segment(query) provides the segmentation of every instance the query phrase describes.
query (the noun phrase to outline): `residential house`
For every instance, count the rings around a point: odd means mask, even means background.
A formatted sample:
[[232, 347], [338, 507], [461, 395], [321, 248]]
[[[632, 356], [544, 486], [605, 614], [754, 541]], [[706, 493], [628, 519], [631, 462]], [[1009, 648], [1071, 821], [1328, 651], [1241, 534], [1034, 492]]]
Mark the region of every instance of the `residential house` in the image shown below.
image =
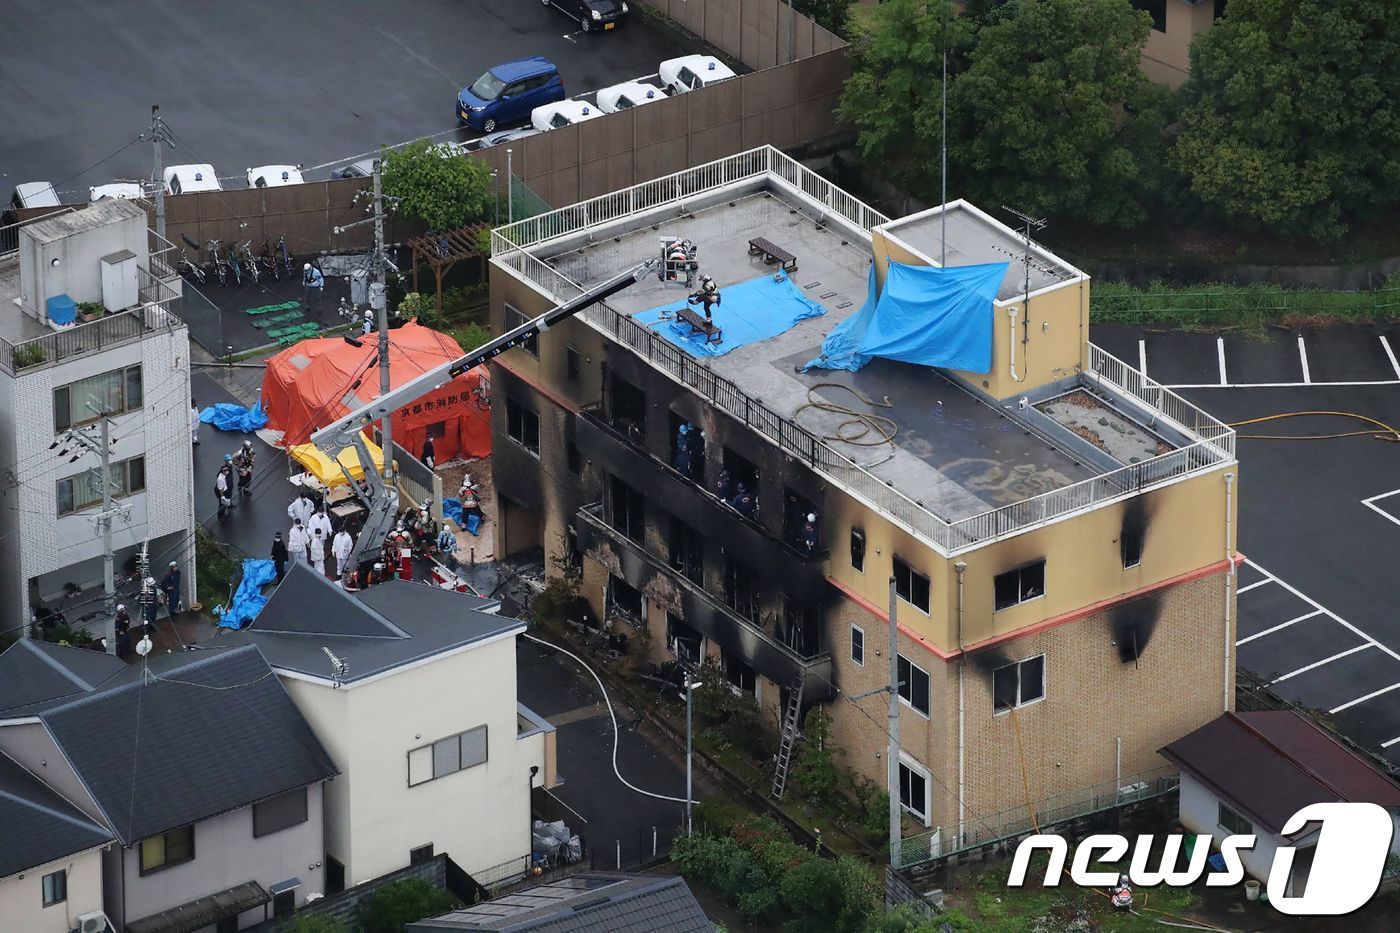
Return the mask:
[[452, 931], [496, 931], [503, 933], [521, 933], [532, 930], [547, 930], [551, 933], [711, 933], [715, 928], [700, 907], [682, 877], [585, 872], [548, 883], [522, 889], [435, 918], [409, 923], [405, 933], [448, 933]]
[[116, 928], [131, 933], [192, 933], [197, 930], [235, 931], [273, 915], [284, 915], [323, 890], [322, 784], [336, 774], [334, 765], [257, 649], [249, 645], [173, 655], [130, 666], [95, 652], [22, 640], [0, 656], [0, 751], [116, 841], [101, 851], [100, 907]]
[[1400, 784], [1308, 718], [1292, 710], [1227, 713], [1161, 749], [1163, 755], [1180, 769], [1179, 820], [1188, 832], [1211, 836], [1217, 845], [1227, 835], [1256, 835], [1256, 845], [1239, 853], [1248, 876], [1266, 882], [1279, 846], [1296, 848], [1288, 895], [1300, 894], [1310, 869], [1320, 829], [1315, 823], [1285, 837], [1283, 830], [1290, 817], [1309, 804], [1331, 802], [1369, 802], [1387, 808], [1395, 825], [1390, 851], [1400, 857]]
[[327, 894], [444, 852], [468, 873], [479, 874], [511, 862], [524, 872], [531, 852], [531, 790], [556, 785], [553, 728], [517, 703], [515, 650], [525, 623], [494, 614], [499, 604], [436, 587], [394, 580], [349, 594], [303, 564], [294, 564], [249, 628], [219, 637], [213, 644], [252, 644], [262, 651], [342, 773], [326, 790]]
[[[700, 270], [718, 281], [737, 341], [697, 350], [657, 315], [684, 302], [687, 290], [654, 267], [642, 280], [491, 361], [498, 554], [544, 548], [550, 573], [573, 561], [595, 617], [645, 630], [653, 661], [717, 658], [734, 690], [755, 698], [771, 724], [795, 737], [794, 723], [820, 703], [847, 766], [883, 786], [886, 782], [885, 694], [895, 650], [900, 694], [899, 797], [912, 822], [929, 831], [910, 844], [924, 853], [1028, 823], [1028, 803], [1088, 791], [1093, 784], [1149, 782], [1171, 770], [1156, 750], [1233, 706], [1236, 482], [1233, 430], [1088, 340], [1089, 276], [966, 201], [892, 221], [773, 148], [765, 146], [498, 229], [489, 276], [492, 326], [498, 333], [659, 254], [662, 237], [692, 240]], [[819, 354], [825, 336], [886, 288], [895, 268], [905, 280], [945, 260], [949, 267], [1009, 262], [991, 301], [964, 313], [991, 353], [986, 372], [875, 359], [857, 372], [801, 369]], [[742, 304], [744, 291], [771, 287], [775, 269], [760, 253], [766, 242], [791, 255], [801, 317], [776, 321], [765, 301]], [[747, 518], [731, 504], [741, 482], [758, 501]], [[678, 459], [681, 425], [704, 443]], [[888, 638], [891, 602], [897, 612], [898, 644]], [[805, 539], [806, 516], [815, 515], [816, 542]]]
[[102, 914], [102, 850], [114, 841], [112, 834], [4, 755], [0, 754], [0, 887], [0, 915], [6, 928], [37, 933], [67, 933], [80, 927], [81, 918]]
[[[68, 439], [69, 432], [82, 432], [99, 451], [105, 417], [111, 450], [112, 537], [116, 576], [131, 571], [139, 545], [147, 539], [161, 569], [172, 559], [183, 569], [188, 599], [194, 596], [193, 502], [188, 331], [177, 315], [179, 278], [148, 245], [152, 237], [142, 208], [128, 200], [109, 199], [21, 227], [17, 260], [0, 265], [0, 472], [0, 603], [7, 607], [1, 629], [27, 628], [34, 609], [86, 606], [69, 617], [84, 615], [103, 586], [103, 533], [95, 517], [103, 508], [102, 460], [97, 452]], [[65, 298], [96, 310], [76, 320]]]

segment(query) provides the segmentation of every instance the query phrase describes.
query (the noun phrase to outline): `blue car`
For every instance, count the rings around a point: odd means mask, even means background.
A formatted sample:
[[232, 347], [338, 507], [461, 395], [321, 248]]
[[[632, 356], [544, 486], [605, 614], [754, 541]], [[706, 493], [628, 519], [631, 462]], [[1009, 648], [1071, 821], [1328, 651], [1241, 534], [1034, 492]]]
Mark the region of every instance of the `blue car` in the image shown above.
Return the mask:
[[566, 99], [567, 95], [556, 65], [541, 57], [532, 57], [495, 66], [458, 94], [456, 109], [459, 120], [473, 129], [488, 133], [495, 131], [497, 127], [526, 121], [535, 107]]

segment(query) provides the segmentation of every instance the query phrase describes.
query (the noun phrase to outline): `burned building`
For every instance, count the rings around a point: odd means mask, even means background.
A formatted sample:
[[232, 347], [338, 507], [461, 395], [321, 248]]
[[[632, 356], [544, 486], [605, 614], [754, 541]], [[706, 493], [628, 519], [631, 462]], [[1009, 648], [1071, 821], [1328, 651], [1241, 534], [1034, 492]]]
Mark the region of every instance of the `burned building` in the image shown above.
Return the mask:
[[[847, 765], [883, 785], [889, 593], [897, 591], [901, 799], [911, 821], [941, 832], [945, 848], [1004, 810], [1166, 765], [1155, 750], [1217, 716], [1233, 702], [1235, 433], [1215, 419], [1088, 342], [1089, 277], [967, 202], [891, 221], [768, 146], [497, 229], [492, 248], [491, 310], [498, 333], [687, 239], [699, 273], [714, 277], [723, 298], [706, 325], [665, 268], [492, 362], [495, 480], [502, 552], [544, 548], [553, 568], [575, 560], [594, 618], [649, 631], [653, 660], [718, 658], [734, 689], [754, 696], [778, 732], [790, 711], [824, 704]], [[864, 365], [829, 369], [833, 328], [883, 311], [882, 300], [946, 259], [947, 270], [989, 274], [988, 294], [949, 313], [932, 292], [913, 291], [915, 318], [906, 336], [953, 360], [959, 332], [981, 342], [988, 361], [959, 368], [877, 351]], [[953, 319], [947, 347], [935, 332]]]

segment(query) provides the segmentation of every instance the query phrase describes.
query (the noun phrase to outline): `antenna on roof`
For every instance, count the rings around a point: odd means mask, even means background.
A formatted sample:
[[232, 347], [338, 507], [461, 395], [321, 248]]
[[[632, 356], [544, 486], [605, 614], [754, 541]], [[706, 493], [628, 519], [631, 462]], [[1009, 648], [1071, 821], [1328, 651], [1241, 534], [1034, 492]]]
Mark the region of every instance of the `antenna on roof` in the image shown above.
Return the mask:
[[348, 674], [348, 662], [340, 658], [336, 655], [327, 647], [323, 646], [322, 650], [330, 661], [332, 670], [332, 679], [336, 688], [342, 685], [344, 679]]
[[1017, 209], [1005, 205], [1001, 208], [1023, 222], [1024, 254], [1022, 260], [1024, 271], [1023, 311], [1022, 315], [1023, 331], [1022, 345], [1027, 345], [1029, 341], [1029, 281], [1032, 264], [1031, 250], [1032, 246], [1031, 233], [1044, 228], [1048, 222], [1045, 218], [1033, 217]]

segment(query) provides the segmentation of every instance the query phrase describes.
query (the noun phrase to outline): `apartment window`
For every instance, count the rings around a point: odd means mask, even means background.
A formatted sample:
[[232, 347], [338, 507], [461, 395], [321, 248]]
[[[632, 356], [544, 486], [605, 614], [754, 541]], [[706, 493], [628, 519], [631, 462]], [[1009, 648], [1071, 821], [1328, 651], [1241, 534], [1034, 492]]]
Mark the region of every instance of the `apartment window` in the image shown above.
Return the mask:
[[736, 612], [752, 621], [758, 621], [760, 601], [757, 580], [753, 571], [747, 564], [737, 560], [731, 555], [726, 555], [723, 583], [723, 593], [725, 604]]
[[42, 891], [43, 907], [48, 907], [66, 900], [66, 870], [60, 870], [42, 876]]
[[215, 933], [238, 933], [238, 916], [236, 916], [222, 918], [215, 923]]
[[740, 658], [727, 652], [723, 652], [722, 660], [725, 676], [731, 687], [741, 695], [754, 696], [756, 692], [756, 673], [754, 669]]
[[612, 477], [611, 488], [612, 522], [613, 527], [635, 542], [642, 543], [645, 537], [645, 500], [641, 493], [617, 477]]
[[143, 403], [143, 384], [140, 364], [82, 379], [53, 390], [55, 433], [96, 421], [100, 414], [117, 415], [140, 409]]
[[999, 611], [1042, 596], [1045, 591], [1045, 562], [1043, 559], [1000, 574], [994, 578], [995, 598], [995, 609]]
[[566, 465], [569, 472], [575, 475], [580, 475], [582, 466], [581, 454], [578, 448], [574, 442], [571, 440], [566, 442]]
[[606, 614], [608, 618], [619, 617], [635, 627], [641, 628], [644, 623], [644, 607], [641, 592], [621, 578], [610, 576], [606, 602]]
[[1134, 9], [1148, 12], [1152, 19], [1152, 27], [1155, 32], [1166, 32], [1166, 0], [1130, 0], [1130, 4]]
[[672, 568], [682, 572], [692, 582], [703, 585], [704, 538], [679, 519], [672, 516], [671, 521], [669, 543], [669, 563]]
[[539, 417], [536, 412], [512, 398], [507, 397], [507, 427], [509, 436], [531, 452], [539, 454]]
[[802, 600], [784, 593], [782, 627], [777, 633], [782, 642], [803, 658], [812, 658], [821, 651], [820, 621], [819, 605], [815, 601]]
[[253, 837], [258, 838], [278, 832], [306, 822], [308, 818], [308, 796], [306, 787], [301, 787], [256, 804], [253, 808]]
[[569, 344], [566, 348], [565, 360], [566, 358], [566, 375], [569, 381], [575, 382], [579, 381], [581, 369], [581, 356], [580, 351], [575, 347]]
[[1045, 692], [1044, 674], [1045, 668], [1044, 654], [996, 668], [993, 673], [994, 710], [998, 712], [1027, 705], [1043, 699]]
[[143, 840], [140, 844], [140, 874], [144, 875], [193, 860], [195, 855], [193, 826], [186, 826]]
[[[101, 471], [96, 469], [92, 469], [58, 480], [56, 484], [57, 515], [64, 516], [100, 505], [103, 501]], [[112, 464], [112, 497], [116, 499], [145, 489], [145, 465], [143, 455]]]
[[408, 756], [410, 787], [441, 778], [483, 764], [487, 761], [487, 725], [482, 725], [469, 730], [440, 739], [430, 744], [411, 750]]
[[1120, 548], [1123, 568], [1128, 569], [1138, 566], [1141, 562], [1143, 549], [1144, 535], [1142, 529], [1124, 529], [1120, 535]]
[[1254, 835], [1254, 827], [1251, 821], [1223, 802], [1218, 802], [1218, 825], [1233, 835]]
[[686, 666], [697, 666], [701, 663], [704, 641], [703, 634], [672, 613], [668, 612], [666, 637], [668, 650]]
[[[508, 303], [505, 306], [505, 320], [506, 330], [509, 331], [527, 322], [528, 318]], [[538, 333], [521, 342], [518, 346], [528, 354], [538, 359], [539, 354], [538, 345]]]
[[926, 614], [930, 612], [930, 583], [928, 577], [919, 573], [898, 557], [893, 560], [894, 575], [896, 583], [896, 594], [903, 600]]
[[432, 843], [410, 849], [410, 865], [415, 866], [429, 862], [435, 857], [434, 846]]
[[930, 678], [928, 672], [899, 654], [897, 661], [899, 684], [899, 697], [910, 707], [926, 717], [930, 715]]
[[860, 627], [853, 624], [851, 627], [851, 660], [862, 667], [864, 663], [864, 635], [863, 631]]
[[852, 528], [850, 534], [850, 558], [852, 567], [855, 571], [863, 573], [866, 549], [865, 533], [860, 529]]
[[927, 825], [929, 818], [929, 779], [927, 770], [902, 757], [899, 762], [900, 802], [903, 809]]

